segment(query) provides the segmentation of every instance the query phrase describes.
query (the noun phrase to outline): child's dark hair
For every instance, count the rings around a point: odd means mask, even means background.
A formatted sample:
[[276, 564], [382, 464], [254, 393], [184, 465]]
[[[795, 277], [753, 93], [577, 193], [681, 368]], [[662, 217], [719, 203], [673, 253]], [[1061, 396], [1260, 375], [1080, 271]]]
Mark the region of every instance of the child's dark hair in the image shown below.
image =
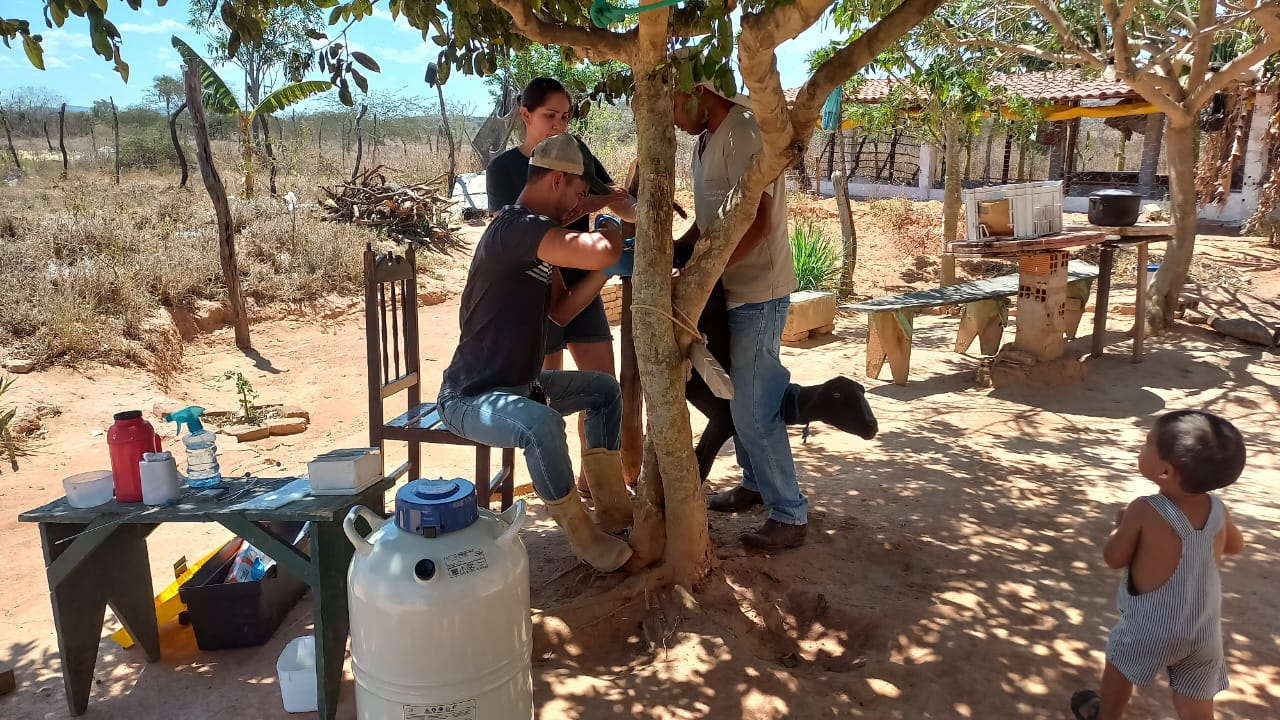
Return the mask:
[[1238, 479], [1244, 467], [1246, 453], [1242, 434], [1228, 421], [1210, 413], [1193, 410], [1180, 410], [1163, 415], [1156, 420], [1154, 427], [1155, 446], [1160, 458], [1171, 465], [1177, 473], [1183, 490], [1192, 493], [1205, 493], [1231, 485]]
[[523, 108], [531, 112], [537, 110], [546, 104], [548, 97], [559, 94], [569, 96], [567, 89], [560, 81], [549, 77], [538, 77], [531, 80], [525, 87], [520, 95], [520, 103]]

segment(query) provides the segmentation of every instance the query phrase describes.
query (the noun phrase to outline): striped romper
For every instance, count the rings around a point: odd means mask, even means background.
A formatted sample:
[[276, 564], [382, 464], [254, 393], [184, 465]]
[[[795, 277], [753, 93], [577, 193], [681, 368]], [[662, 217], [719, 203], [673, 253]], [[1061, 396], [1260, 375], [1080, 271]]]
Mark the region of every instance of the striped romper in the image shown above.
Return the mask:
[[1220, 499], [1211, 495], [1211, 511], [1203, 529], [1194, 529], [1183, 512], [1168, 497], [1159, 494], [1144, 497], [1178, 533], [1182, 543], [1181, 560], [1166, 584], [1151, 592], [1135, 596], [1131, 591], [1128, 567], [1123, 571], [1117, 595], [1120, 619], [1111, 632], [1106, 647], [1107, 660], [1136, 685], [1145, 686], [1152, 682], [1161, 668], [1167, 668], [1171, 689], [1180, 695], [1195, 699], [1210, 699], [1229, 686], [1221, 630], [1221, 593], [1219, 572], [1214, 550], [1215, 537], [1224, 525], [1224, 507]]

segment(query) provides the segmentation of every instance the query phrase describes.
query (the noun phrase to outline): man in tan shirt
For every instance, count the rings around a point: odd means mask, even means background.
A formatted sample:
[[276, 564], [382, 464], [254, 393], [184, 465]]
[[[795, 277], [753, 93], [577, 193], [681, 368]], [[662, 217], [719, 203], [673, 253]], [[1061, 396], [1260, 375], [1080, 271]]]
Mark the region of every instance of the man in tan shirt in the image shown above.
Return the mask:
[[[791, 378], [780, 359], [780, 339], [788, 314], [790, 294], [797, 286], [788, 237], [784, 179], [780, 177], [763, 194], [754, 220], [734, 250], [722, 278], [727, 300], [730, 338], [730, 375], [734, 389], [731, 411], [737, 434], [734, 445], [743, 474], [741, 485], [709, 498], [708, 509], [720, 512], [741, 512], [762, 504], [769, 508], [769, 517], [761, 528], [740, 536], [745, 547], [769, 551], [803, 545], [807, 520], [807, 499], [799, 490], [786, 427], [780, 408]], [[701, 84], [691, 93], [675, 92], [675, 119], [677, 127], [698, 138], [692, 162], [696, 222], [678, 242], [693, 243], [716, 218], [724, 199], [747, 170], [753, 156], [762, 149], [761, 132], [742, 94], [731, 100], [717, 93], [709, 84]]]

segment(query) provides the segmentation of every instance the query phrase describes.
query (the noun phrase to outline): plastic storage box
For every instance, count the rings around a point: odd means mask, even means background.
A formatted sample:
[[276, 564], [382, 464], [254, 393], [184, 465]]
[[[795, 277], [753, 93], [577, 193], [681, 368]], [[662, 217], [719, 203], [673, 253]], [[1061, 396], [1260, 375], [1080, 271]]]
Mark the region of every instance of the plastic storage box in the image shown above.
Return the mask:
[[[271, 637], [288, 612], [308, 589], [307, 584], [273, 565], [261, 580], [233, 583], [223, 582], [240, 546], [241, 540], [236, 538], [223, 546], [179, 591], [195, 634], [198, 647], [205, 651], [262, 645]], [[299, 522], [265, 523], [271, 531], [282, 537], [294, 537], [301, 531], [303, 523]], [[310, 545], [305, 538], [297, 546], [304, 549]]]
[[1063, 181], [1043, 181], [965, 190], [963, 194], [967, 221], [967, 239], [972, 242], [988, 239], [992, 236], [979, 228], [978, 203], [1006, 199], [1010, 201], [1014, 238], [1029, 239], [1062, 232]]
[[277, 670], [283, 704], [286, 711], [292, 713], [316, 712], [318, 704], [317, 680], [314, 636], [308, 635], [295, 638], [287, 644], [277, 661]]
[[380, 451], [376, 448], [353, 448], [333, 450], [317, 457], [308, 463], [308, 474], [311, 495], [349, 495], [358, 494], [376, 482], [381, 476], [382, 467]]

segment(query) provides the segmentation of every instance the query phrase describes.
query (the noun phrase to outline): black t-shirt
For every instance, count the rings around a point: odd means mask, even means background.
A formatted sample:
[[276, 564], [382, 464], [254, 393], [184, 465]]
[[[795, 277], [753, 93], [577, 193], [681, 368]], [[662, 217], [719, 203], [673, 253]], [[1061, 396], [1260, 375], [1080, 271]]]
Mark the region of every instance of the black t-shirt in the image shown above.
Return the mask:
[[[490, 214], [494, 213], [510, 205], [515, 205], [526, 183], [529, 165], [529, 157], [525, 156], [518, 146], [509, 149], [492, 159], [486, 170], [486, 190]], [[589, 271], [573, 268], [561, 268], [561, 274], [567, 285], [573, 285]], [[590, 230], [590, 217], [584, 216], [564, 227], [570, 230], [585, 232]], [[607, 184], [613, 184], [612, 179], [597, 158], [592, 156], [590, 161], [594, 163], [596, 176]]]
[[554, 220], [513, 204], [494, 217], [478, 243], [461, 300], [459, 345], [444, 375], [444, 385], [465, 397], [498, 388], [523, 385], [535, 381], [543, 364], [545, 337], [551, 290], [552, 266], [537, 257], [538, 247], [546, 232], [558, 225]]

